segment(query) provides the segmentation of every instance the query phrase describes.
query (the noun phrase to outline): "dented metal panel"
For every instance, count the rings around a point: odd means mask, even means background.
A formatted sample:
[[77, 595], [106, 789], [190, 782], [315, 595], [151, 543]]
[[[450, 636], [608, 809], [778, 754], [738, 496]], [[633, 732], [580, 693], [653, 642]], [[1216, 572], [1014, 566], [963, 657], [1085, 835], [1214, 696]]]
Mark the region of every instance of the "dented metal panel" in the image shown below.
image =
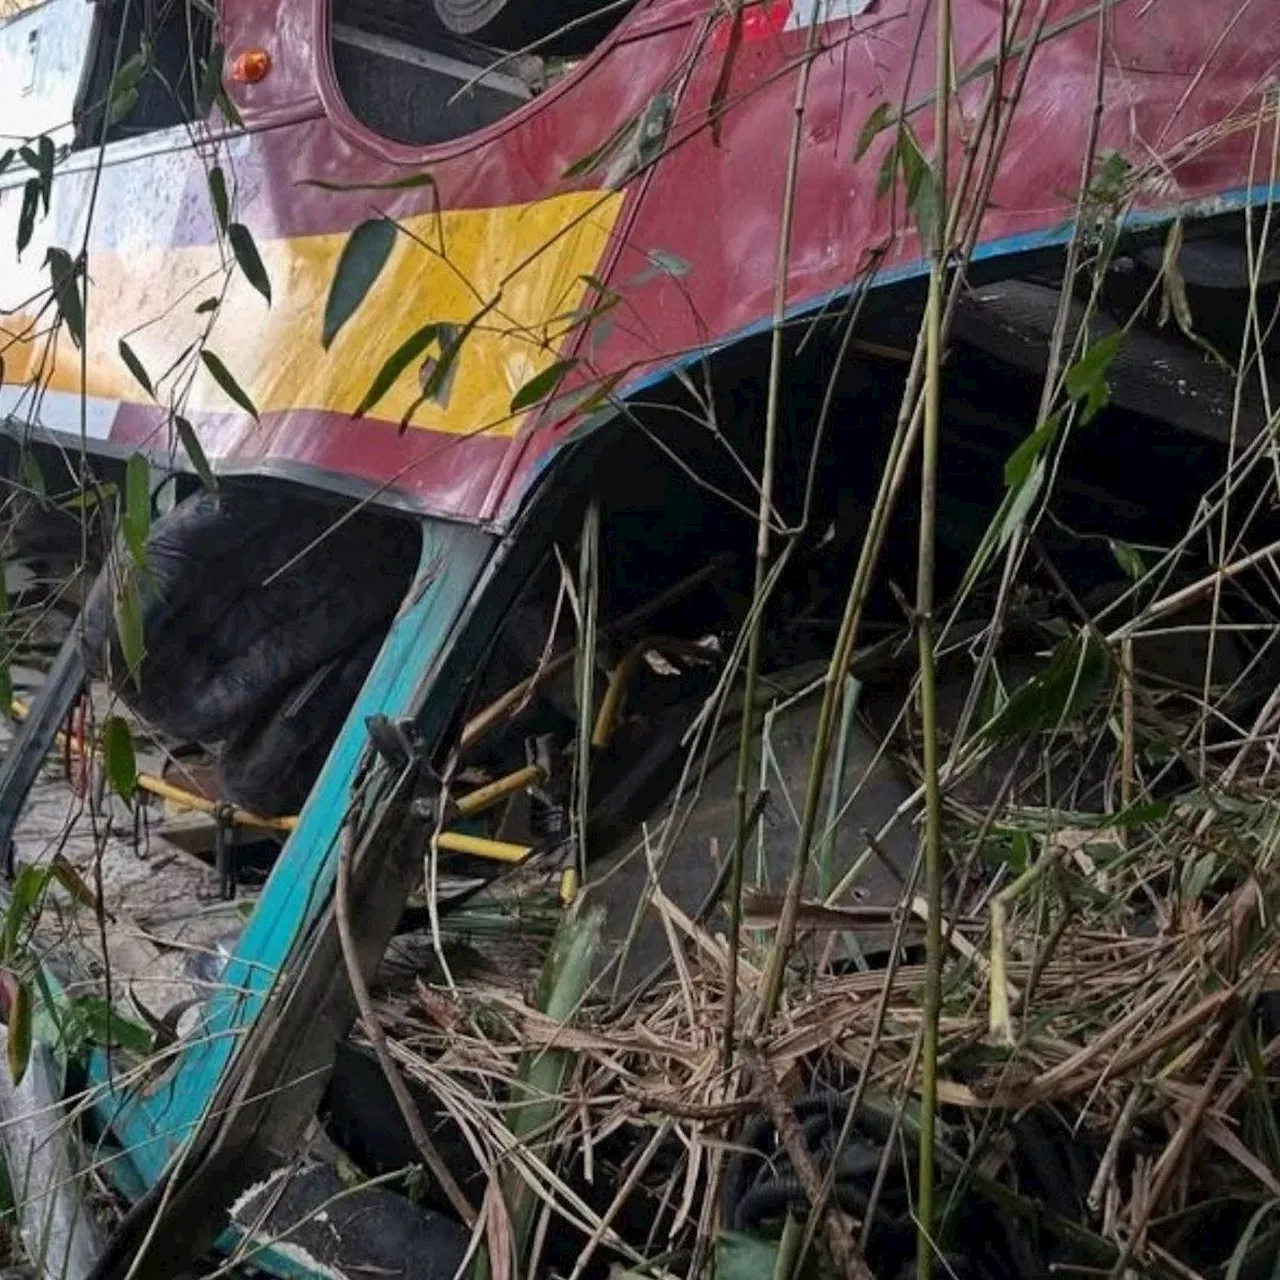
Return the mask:
[[[778, 0], [748, 9], [736, 40], [729, 15], [708, 0], [648, 0], [564, 80], [479, 133], [425, 149], [387, 141], [359, 124], [342, 100], [327, 46], [328, 0], [225, 0], [220, 15], [229, 57], [265, 49], [271, 69], [257, 84], [228, 83], [244, 127], [214, 119], [192, 137], [181, 128], [59, 158], [49, 216], [37, 219], [30, 245], [0, 270], [5, 375], [0, 412], [105, 451], [141, 450], [184, 465], [171, 414], [180, 405], [218, 470], [286, 476], [471, 524], [513, 522], [540, 473], [591, 418], [580, 406], [602, 382], [624, 397], [668, 376], [674, 368], [770, 326], [797, 75], [811, 58], [786, 285], [787, 314], [810, 313], [867, 281], [885, 284], [923, 272], [925, 252], [913, 219], [876, 189], [896, 132], [885, 128], [857, 155], [866, 121], [903, 103], [924, 154], [930, 153], [928, 74], [910, 56], [929, 20], [926, 0]], [[343, 822], [367, 743], [366, 715], [415, 716], [432, 742], [452, 712], [460, 670], [445, 664], [452, 644], [471, 661], [492, 625], [489, 536], [428, 521], [420, 589], [401, 615], [259, 903], [204, 1029], [148, 1093], [109, 1100], [111, 1118], [142, 1184], [154, 1185], [190, 1135], [232, 1143], [209, 1108], [249, 1071], [237, 1050], [281, 997], [297, 998], [296, 971], [325, 920]], [[1266, 90], [1280, 68], [1280, 0], [1257, 6], [1270, 20], [1238, 23], [1234, 0], [1169, 7], [1154, 55], [1144, 41], [1146, 5], [1110, 6], [1098, 147], [1129, 158], [1136, 220], [1152, 225], [1263, 201], [1273, 193], [1250, 178], [1256, 126], [1275, 112]], [[1064, 242], [1072, 230], [1099, 52], [1096, 5], [1054, 0], [978, 233], [978, 258], [1007, 258]], [[327, 352], [320, 341], [326, 295], [348, 234], [370, 216], [393, 217], [405, 231], [373, 288]], [[47, 249], [75, 250], [87, 242], [88, 347], [83, 364], [67, 333], [49, 330], [30, 301], [47, 288]], [[974, 0], [956, 5], [956, 54], [963, 110], [975, 115], [989, 85], [1000, 35], [1001, 6]], [[444, 323], [468, 334], [450, 382], [424, 401], [423, 379], [444, 353], [438, 337], [415, 355], [367, 414], [354, 413], [381, 367], [423, 325]], [[226, 175], [233, 219], [250, 229], [271, 281], [269, 299], [234, 267], [209, 194], [211, 167]], [[0, 180], [0, 252], [11, 254], [30, 172], [17, 165]], [[578, 360], [562, 387], [580, 398], [512, 409], [519, 390], [564, 358]], [[203, 344], [233, 375], [252, 413], [188, 353]], [[593, 324], [589, 306], [601, 291], [620, 298], [627, 323]], [[123, 339], [155, 378], [150, 397], [119, 355]], [[1006, 92], [1019, 72], [1019, 58], [1007, 58]]]
[[[180, 129], [108, 147], [87, 247], [91, 282], [87, 376], [64, 333], [54, 349], [24, 302], [44, 287], [46, 249], [78, 245], [94, 183], [96, 154], [73, 155], [59, 163], [50, 218], [38, 220], [31, 246], [0, 275], [8, 381], [0, 409], [46, 429], [80, 435], [106, 451], [139, 450], [183, 461], [170, 421], [173, 381], [151, 401], [118, 356], [123, 336], [153, 373], [202, 340], [234, 376], [257, 412], [251, 417], [197, 364], [183, 403], [207, 454], [222, 471], [282, 474], [435, 515], [507, 522], [545, 458], [581, 424], [571, 406], [511, 409], [516, 393], [559, 358], [581, 360], [563, 389], [605, 384], [624, 396], [692, 357], [769, 324], [794, 86], [814, 19], [818, 37], [807, 93], [787, 296], [790, 311], [812, 310], [870, 277], [885, 283], [924, 269], [914, 222], [876, 188], [895, 130], [886, 129], [856, 158], [858, 134], [878, 107], [909, 103], [908, 122], [929, 153], [927, 74], [909, 58], [928, 9], [922, 0], [775, 0], [748, 9], [732, 53], [725, 14], [694, 0], [642, 2], [600, 48], [553, 87], [479, 133], [425, 149], [385, 141], [357, 122], [343, 103], [328, 50], [325, 0], [289, 5], [225, 0], [221, 20], [229, 55], [264, 48], [272, 65], [260, 83], [230, 84], [245, 130], [210, 124], [198, 149]], [[1150, 25], [1135, 2], [1112, 5], [1107, 19], [1116, 65], [1104, 78], [1098, 151], [1126, 155], [1135, 173], [1135, 207], [1159, 222], [1183, 211], [1226, 209], [1266, 194], [1247, 191], [1252, 130], [1267, 81], [1280, 68], [1280, 23], [1238, 22], [1231, 0], [1171, 10], [1160, 25], [1159, 74], [1147, 66]], [[1055, 0], [1017, 111], [979, 238], [979, 256], [1000, 257], [1063, 241], [1069, 233], [1090, 115], [1097, 51], [1096, 9], [1075, 0]], [[326, 353], [318, 318], [347, 233], [371, 213], [395, 217], [409, 230], [359, 312]], [[446, 393], [424, 401], [419, 386], [442, 350], [438, 342], [414, 359], [368, 414], [353, 414], [378, 369], [407, 337], [429, 322], [470, 330]], [[955, 33], [962, 106], [972, 116], [987, 90], [1000, 36], [1000, 8], [976, 2], [957, 6]], [[230, 178], [234, 218], [250, 228], [272, 281], [270, 302], [228, 265], [208, 193], [207, 169], [216, 163]], [[25, 175], [18, 170], [0, 190], [0, 245], [13, 245]], [[591, 325], [594, 280], [620, 296], [637, 323]], [[657, 146], [635, 150], [639, 124], [657, 101], [671, 103]], [[713, 132], [708, 119], [723, 71], [732, 108]], [[1006, 90], [1019, 72], [1017, 56], [1007, 59]], [[431, 185], [389, 187], [429, 173]]]

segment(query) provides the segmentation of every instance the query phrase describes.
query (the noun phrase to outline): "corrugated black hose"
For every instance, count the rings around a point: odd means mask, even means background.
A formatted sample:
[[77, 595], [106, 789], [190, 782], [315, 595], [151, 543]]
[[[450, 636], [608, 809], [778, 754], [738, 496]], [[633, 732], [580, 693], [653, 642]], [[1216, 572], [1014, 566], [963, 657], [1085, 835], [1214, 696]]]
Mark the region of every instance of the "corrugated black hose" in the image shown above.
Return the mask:
[[[963, 1280], [1048, 1280], [1053, 1264], [1067, 1260], [1056, 1241], [1031, 1227], [1025, 1219], [996, 1204], [970, 1181], [953, 1194], [943, 1239], [944, 1258], [950, 1273]], [[840, 1207], [861, 1220], [866, 1215], [871, 1190], [892, 1128], [889, 1114], [866, 1106], [852, 1129], [849, 1141], [838, 1154], [833, 1151], [847, 1113], [847, 1101], [841, 1094], [824, 1091], [800, 1097], [794, 1104], [796, 1116], [816, 1166], [825, 1173], [834, 1162], [833, 1198]], [[722, 1201], [726, 1225], [738, 1231], [765, 1232], [779, 1224], [788, 1210], [800, 1213], [808, 1208], [808, 1199], [768, 1118], [757, 1114], [744, 1122], [725, 1172]], [[1088, 1186], [1088, 1175], [1070, 1129], [1059, 1121], [1026, 1116], [1009, 1128], [1015, 1145], [1013, 1163], [1030, 1190], [1054, 1212], [1076, 1220]], [[888, 1280], [913, 1274], [917, 1231], [912, 1214], [914, 1144], [907, 1141], [891, 1159], [889, 1177], [878, 1201], [866, 1257], [875, 1274]]]

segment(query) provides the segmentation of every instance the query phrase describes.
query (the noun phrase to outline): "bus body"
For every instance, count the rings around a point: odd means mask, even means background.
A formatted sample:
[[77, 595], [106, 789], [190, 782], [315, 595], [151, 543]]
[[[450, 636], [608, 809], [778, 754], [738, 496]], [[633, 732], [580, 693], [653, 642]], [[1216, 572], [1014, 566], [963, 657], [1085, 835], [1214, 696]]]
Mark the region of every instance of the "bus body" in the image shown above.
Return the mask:
[[[13, 438], [114, 459], [142, 452], [157, 469], [272, 478], [403, 511], [422, 524], [421, 569], [261, 897], [197, 1037], [157, 1079], [130, 1093], [97, 1061], [102, 1114], [123, 1151], [114, 1176], [139, 1206], [105, 1275], [120, 1275], [156, 1213], [187, 1223], [195, 1207], [229, 1199], [298, 1139], [351, 1013], [336, 957], [332, 894], [354, 785], [369, 756], [368, 719], [413, 723], [420, 742], [436, 743], [455, 717], [457, 693], [544, 545], [536, 504], [583, 481], [572, 445], [616, 428], [651, 391], [756, 335], [846, 306], [850, 298], [928, 274], [927, 218], [910, 168], [933, 154], [932, 64], [932, 7], [923, 0], [641, 0], [576, 61], [531, 63], [415, 26], [411, 5], [350, 0], [222, 0], [204, 45], [133, 30], [125, 3], [11, 0], [0, 8], [0, 127], [19, 135], [0, 145], [0, 411]], [[969, 0], [955, 4], [956, 103], [947, 177], [983, 214], [956, 235], [985, 270], [1066, 245], [1083, 216], [1122, 204], [1127, 227], [1152, 230], [1267, 204], [1272, 195], [1280, 6], [1223, 0], [1093, 3], [1047, 0], [1015, 5]], [[421, 865], [387, 872], [356, 921], [377, 949]], [[160, 87], [129, 81], [130, 58], [142, 52]], [[141, 1275], [178, 1273], [163, 1255]]]

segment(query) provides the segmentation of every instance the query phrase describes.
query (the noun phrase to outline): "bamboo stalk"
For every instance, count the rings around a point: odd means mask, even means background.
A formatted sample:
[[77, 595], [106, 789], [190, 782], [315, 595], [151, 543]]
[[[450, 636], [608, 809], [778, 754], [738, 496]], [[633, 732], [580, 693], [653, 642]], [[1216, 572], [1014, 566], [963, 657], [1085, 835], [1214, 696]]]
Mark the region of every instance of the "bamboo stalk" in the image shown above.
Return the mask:
[[951, 0], [938, 0], [936, 12], [936, 82], [933, 177], [937, 229], [933, 252], [926, 314], [925, 397], [916, 613], [919, 650], [925, 800], [924, 875], [928, 917], [926, 923], [926, 977], [923, 1003], [922, 1080], [920, 1114], [917, 1262], [918, 1280], [932, 1280], [934, 1273], [935, 1142], [942, 957], [942, 893], [941, 800], [933, 609], [937, 497], [943, 346], [944, 284], [948, 266], [947, 147], [951, 90]]
[[428, 1133], [402, 1075], [390, 1053], [386, 1035], [378, 1018], [362, 968], [350, 919], [350, 881], [355, 849], [353, 830], [349, 822], [344, 828], [338, 865], [335, 895], [335, 912], [342, 954], [351, 988], [361, 1019], [405, 1125], [423, 1162], [463, 1222], [469, 1226], [475, 1225], [476, 1213]]
[[752, 760], [753, 726], [761, 659], [766, 582], [769, 576], [770, 535], [782, 376], [785, 308], [800, 152], [803, 139], [803, 120], [818, 26], [815, 20], [809, 27], [805, 57], [801, 63], [796, 87], [784, 190], [775, 280], [763, 458], [757, 520], [753, 594], [754, 612], [750, 622], [743, 693], [743, 708], [735, 782], [735, 819], [730, 878], [727, 997], [725, 1009], [723, 1058], [726, 1069], [733, 1063], [737, 997], [738, 955], [741, 943], [743, 870], [747, 837], [748, 789]]
[[585, 881], [588, 861], [588, 823], [596, 667], [598, 644], [599, 569], [601, 514], [599, 499], [593, 498], [588, 502], [582, 525], [578, 590], [581, 603], [579, 642], [577, 650], [578, 721], [575, 748], [573, 829], [575, 833], [576, 867], [581, 881]]

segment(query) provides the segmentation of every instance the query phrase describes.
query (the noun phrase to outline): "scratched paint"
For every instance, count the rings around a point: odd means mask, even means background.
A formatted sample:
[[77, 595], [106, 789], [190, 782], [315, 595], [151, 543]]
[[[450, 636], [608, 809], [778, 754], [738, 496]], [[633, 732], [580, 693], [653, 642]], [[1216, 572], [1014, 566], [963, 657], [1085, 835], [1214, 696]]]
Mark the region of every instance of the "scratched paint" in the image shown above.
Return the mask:
[[815, 23], [822, 24], [858, 17], [870, 7], [872, 0], [791, 0], [790, 9], [785, 26], [788, 31], [808, 27]]

